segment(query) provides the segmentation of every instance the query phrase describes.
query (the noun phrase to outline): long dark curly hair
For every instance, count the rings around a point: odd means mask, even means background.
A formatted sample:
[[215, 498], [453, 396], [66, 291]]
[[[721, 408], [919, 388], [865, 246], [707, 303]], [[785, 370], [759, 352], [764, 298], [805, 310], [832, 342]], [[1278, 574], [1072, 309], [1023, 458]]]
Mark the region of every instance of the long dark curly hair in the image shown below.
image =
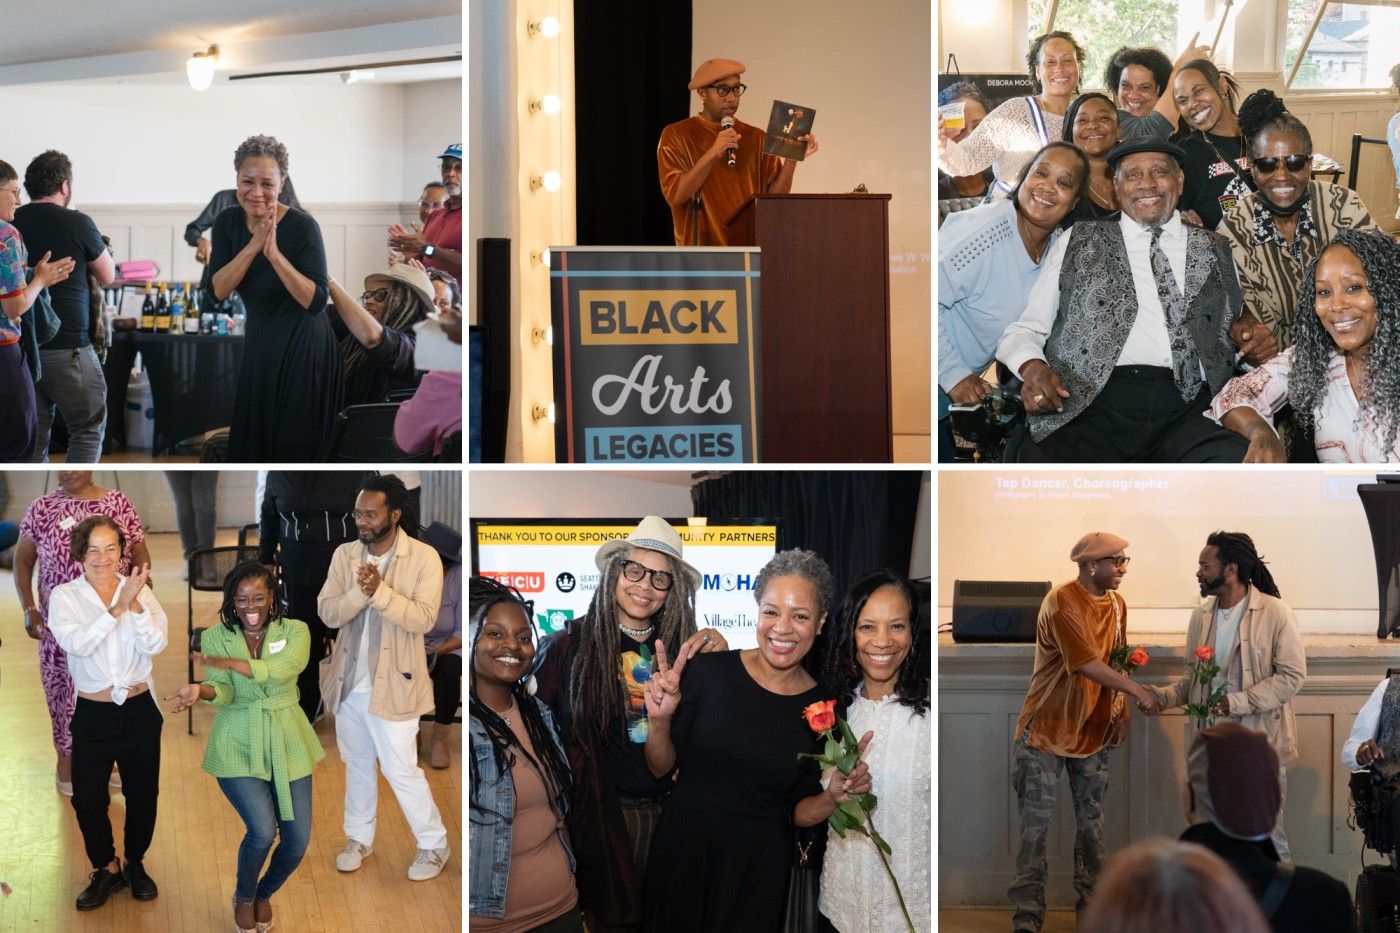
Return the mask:
[[[532, 636], [538, 636], [533, 617], [533, 603], [523, 599], [517, 590], [489, 577], [473, 576], [469, 581], [470, 642], [469, 713], [486, 730], [500, 781], [506, 779], [519, 753], [544, 781], [551, 807], [572, 787], [570, 771], [538, 704], [529, 694], [525, 685], [527, 677], [517, 681], [511, 688], [514, 704], [533, 747], [533, 755], [516, 737], [501, 715], [479, 700], [476, 687], [475, 662], [478, 643], [488, 615], [492, 608], [502, 604], [514, 606], [522, 612], [530, 625]], [[469, 805], [471, 810], [511, 822], [514, 814], [502, 814], [480, 803], [480, 776], [473, 753], [469, 765]]]
[[1322, 253], [1307, 267], [1294, 317], [1293, 361], [1287, 394], [1300, 422], [1305, 426], [1313, 425], [1326, 391], [1331, 360], [1339, 351], [1315, 311], [1316, 268], [1331, 249], [1343, 247], [1351, 251], [1361, 263], [1367, 279], [1367, 289], [1375, 302], [1376, 332], [1370, 343], [1370, 354], [1362, 376], [1361, 394], [1358, 400], [1357, 427], [1369, 418], [1384, 449], [1391, 450], [1400, 434], [1400, 328], [1396, 319], [1400, 309], [1400, 285], [1395, 278], [1400, 267], [1400, 245], [1386, 233], [1353, 229], [1338, 230]]
[[930, 679], [929, 672], [923, 661], [923, 629], [916, 624], [918, 602], [911, 583], [904, 575], [889, 569], [878, 569], [865, 574], [853, 583], [837, 608], [824, 655], [823, 680], [836, 691], [840, 706], [849, 706], [864, 675], [856, 656], [855, 631], [860, 615], [871, 596], [883, 587], [893, 587], [902, 595], [908, 605], [908, 622], [912, 638], [911, 646], [899, 669], [894, 694], [895, 700], [923, 715], [929, 707]]
[[[613, 734], [612, 724], [623, 721], [626, 699], [619, 659], [621, 647], [616, 589], [623, 561], [631, 558], [631, 551], [617, 551], [608, 559], [590, 603], [584, 622], [579, 626], [578, 647], [571, 671], [568, 694], [570, 718], [577, 724], [585, 724], [605, 743]], [[695, 619], [695, 590], [683, 567], [670, 556], [658, 551], [666, 560], [673, 582], [652, 621], [656, 628], [654, 637], [662, 640], [670, 657], [675, 658], [684, 642], [697, 631]]]

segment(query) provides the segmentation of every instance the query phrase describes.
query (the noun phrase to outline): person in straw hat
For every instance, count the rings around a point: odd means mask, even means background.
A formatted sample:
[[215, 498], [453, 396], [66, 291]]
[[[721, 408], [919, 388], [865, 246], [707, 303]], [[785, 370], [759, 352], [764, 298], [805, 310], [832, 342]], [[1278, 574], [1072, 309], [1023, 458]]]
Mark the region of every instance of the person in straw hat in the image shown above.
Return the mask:
[[592, 931], [635, 929], [641, 918], [641, 887], [652, 833], [659, 819], [662, 802], [672, 787], [671, 775], [653, 777], [646, 764], [644, 749], [648, 728], [643, 689], [652, 676], [657, 641], [675, 658], [685, 645], [687, 654], [728, 650], [726, 639], [714, 628], [696, 632], [694, 601], [703, 583], [700, 572], [684, 560], [682, 536], [663, 518], [647, 515], [628, 536], [606, 542], [596, 551], [597, 585], [587, 613], [541, 641], [536, 679], [539, 699], [550, 709], [563, 737], [573, 777], [573, 796], [568, 825], [577, 863], [579, 898]]
[[381, 402], [390, 389], [416, 387], [420, 377], [414, 367], [415, 340], [412, 328], [434, 311], [435, 289], [420, 263], [395, 263], [385, 271], [372, 273], [364, 279], [364, 291], [357, 300], [334, 279], [330, 279], [330, 297], [340, 320], [333, 322], [344, 364], [345, 406]]
[[[741, 62], [729, 59], [708, 59], [699, 66], [687, 87], [699, 96], [701, 112], [664, 128], [657, 149], [660, 186], [672, 213], [677, 246], [728, 245], [725, 222], [752, 195], [765, 193], [784, 194], [791, 192], [797, 162], [763, 153], [765, 134], [761, 129], [733, 119], [746, 88], [739, 77], [747, 70]], [[806, 141], [805, 159], [818, 151], [818, 140], [809, 134], [800, 138]], [[722, 125], [732, 120], [732, 127]]]

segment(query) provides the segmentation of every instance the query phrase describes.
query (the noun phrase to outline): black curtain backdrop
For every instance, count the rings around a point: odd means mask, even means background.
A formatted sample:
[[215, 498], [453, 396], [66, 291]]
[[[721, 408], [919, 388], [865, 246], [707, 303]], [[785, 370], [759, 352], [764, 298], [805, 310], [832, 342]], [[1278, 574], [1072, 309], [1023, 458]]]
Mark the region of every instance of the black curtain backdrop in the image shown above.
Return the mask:
[[[834, 613], [849, 585], [868, 571], [885, 567], [907, 574], [913, 543], [919, 493], [923, 475], [922, 471], [796, 471], [768, 472], [744, 471], [707, 479], [691, 488], [695, 515], [719, 518], [769, 518], [778, 520], [777, 549], [804, 548], [814, 551], [830, 565], [835, 583], [830, 612]], [[824, 637], [820, 637], [803, 665], [816, 676], [824, 647]]]
[[574, 7], [575, 63], [577, 245], [675, 245], [670, 212], [660, 191], [655, 149], [663, 127], [691, 115], [695, 94], [685, 88], [691, 77], [692, 7], [690, 0], [653, 4], [622, 0], [576, 0]]

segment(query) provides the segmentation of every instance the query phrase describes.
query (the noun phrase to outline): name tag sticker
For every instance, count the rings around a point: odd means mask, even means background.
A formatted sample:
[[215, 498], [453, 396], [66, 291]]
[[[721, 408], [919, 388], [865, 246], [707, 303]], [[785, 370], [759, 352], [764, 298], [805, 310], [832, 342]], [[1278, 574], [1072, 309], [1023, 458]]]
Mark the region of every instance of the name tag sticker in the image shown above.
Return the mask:
[[70, 531], [78, 523], [76, 519], [70, 516], [65, 518], [58, 523], [59, 528], [64, 531]]
[[285, 648], [288, 640], [284, 639], [270, 643], [268, 647], [270, 653], [274, 654], [278, 653]]

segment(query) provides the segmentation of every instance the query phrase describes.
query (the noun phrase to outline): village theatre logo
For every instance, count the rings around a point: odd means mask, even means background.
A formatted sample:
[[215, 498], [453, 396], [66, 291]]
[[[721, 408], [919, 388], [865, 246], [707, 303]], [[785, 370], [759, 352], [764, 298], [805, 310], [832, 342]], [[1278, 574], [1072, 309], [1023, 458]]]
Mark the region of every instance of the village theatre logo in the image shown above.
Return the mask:
[[556, 251], [551, 277], [556, 345], [555, 370], [556, 429], [556, 459], [565, 462], [754, 462], [758, 459], [760, 417], [755, 389], [759, 382], [757, 309], [759, 277], [756, 249], [655, 250], [569, 248]]

